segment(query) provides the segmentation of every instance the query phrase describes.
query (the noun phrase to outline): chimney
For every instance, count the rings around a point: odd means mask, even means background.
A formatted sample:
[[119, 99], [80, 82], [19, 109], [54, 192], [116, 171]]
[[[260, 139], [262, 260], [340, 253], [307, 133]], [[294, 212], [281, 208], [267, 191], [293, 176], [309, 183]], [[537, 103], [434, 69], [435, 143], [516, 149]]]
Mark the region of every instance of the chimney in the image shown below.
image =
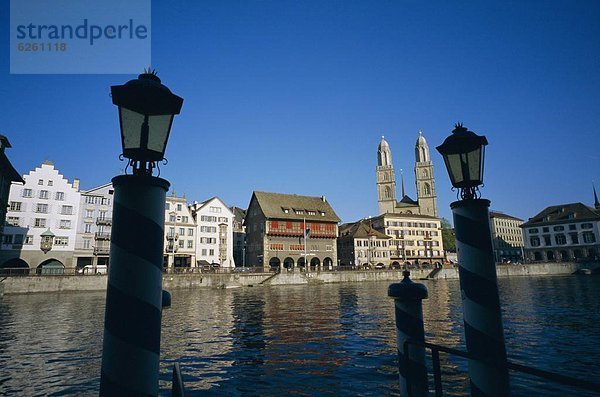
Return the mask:
[[80, 185], [80, 179], [78, 178], [74, 178], [73, 181], [73, 185], [72, 183], [73, 188], [77, 191], [79, 191]]
[[325, 202], [326, 202], [326, 197], [325, 196], [321, 196], [322, 201]]

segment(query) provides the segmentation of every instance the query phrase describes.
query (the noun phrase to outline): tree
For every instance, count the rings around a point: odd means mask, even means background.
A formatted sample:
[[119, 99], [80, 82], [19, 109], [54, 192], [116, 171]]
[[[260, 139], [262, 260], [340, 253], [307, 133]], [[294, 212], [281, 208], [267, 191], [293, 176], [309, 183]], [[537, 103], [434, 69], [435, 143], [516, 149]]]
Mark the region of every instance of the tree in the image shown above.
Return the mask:
[[455, 233], [453, 228], [449, 221], [445, 218], [441, 218], [442, 235], [443, 245], [445, 250], [451, 252], [456, 252], [456, 248]]

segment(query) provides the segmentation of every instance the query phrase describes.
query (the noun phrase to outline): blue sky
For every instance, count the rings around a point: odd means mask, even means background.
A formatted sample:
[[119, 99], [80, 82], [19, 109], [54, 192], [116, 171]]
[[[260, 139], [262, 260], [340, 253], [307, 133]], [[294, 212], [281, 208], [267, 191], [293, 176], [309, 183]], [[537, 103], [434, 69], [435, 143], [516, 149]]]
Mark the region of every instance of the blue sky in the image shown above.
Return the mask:
[[[522, 1], [518, 2], [326, 1], [154, 1], [152, 5], [152, 64], [165, 84], [185, 99], [181, 115], [176, 117], [161, 176], [169, 179], [178, 194], [185, 194], [189, 201], [218, 196], [228, 204], [246, 208], [253, 190], [326, 196], [344, 222], [378, 214], [375, 175], [377, 145], [383, 134], [391, 145], [396, 170], [403, 168], [408, 192], [414, 199], [414, 146], [420, 128], [430, 145], [435, 168], [440, 215], [451, 219], [449, 203], [455, 200], [441, 157], [435, 150], [458, 121], [488, 139], [484, 197], [492, 200], [492, 208], [526, 219], [549, 205], [580, 201], [592, 205], [592, 180], [600, 186], [600, 136], [600, 1]], [[0, 133], [8, 136], [13, 146], [7, 154], [19, 172], [26, 173], [49, 158], [69, 180], [80, 177], [83, 189], [99, 185], [122, 172], [117, 112], [109, 97], [109, 86], [130, 80], [134, 75], [9, 75], [9, 1], [1, 2], [0, 79]]]

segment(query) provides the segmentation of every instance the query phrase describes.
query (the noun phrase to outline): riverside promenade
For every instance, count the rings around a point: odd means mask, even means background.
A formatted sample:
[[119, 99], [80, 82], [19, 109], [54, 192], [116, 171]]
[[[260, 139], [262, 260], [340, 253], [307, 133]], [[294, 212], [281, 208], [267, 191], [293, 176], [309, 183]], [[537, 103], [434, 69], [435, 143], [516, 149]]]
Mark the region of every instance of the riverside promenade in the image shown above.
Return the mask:
[[[218, 289], [229, 288], [315, 284], [375, 281], [396, 281], [402, 279], [402, 270], [349, 270], [348, 271], [292, 272], [273, 273], [269, 272], [167, 273], [163, 277], [163, 289], [167, 290], [191, 288], [214, 288]], [[0, 276], [0, 295], [7, 294], [19, 294], [53, 292], [86, 291], [106, 290], [107, 280], [107, 275], [30, 275], [26, 276]], [[496, 265], [497, 277], [504, 277], [570, 275], [585, 269], [600, 269], [600, 263], [583, 263], [562, 262], [558, 263], [542, 263], [518, 265], [510, 264]], [[445, 267], [440, 269], [411, 269], [412, 279], [458, 279], [458, 270], [453, 267]]]

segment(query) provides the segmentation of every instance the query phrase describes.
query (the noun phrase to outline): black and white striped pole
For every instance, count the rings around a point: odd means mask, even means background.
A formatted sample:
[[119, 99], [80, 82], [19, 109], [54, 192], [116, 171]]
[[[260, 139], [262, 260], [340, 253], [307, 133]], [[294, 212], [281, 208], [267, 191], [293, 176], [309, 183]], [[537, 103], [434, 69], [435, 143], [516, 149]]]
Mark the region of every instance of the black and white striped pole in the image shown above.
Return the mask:
[[426, 287], [422, 284], [412, 282], [409, 277], [410, 272], [406, 269], [403, 273], [404, 279], [399, 283], [391, 284], [388, 289], [388, 296], [394, 298], [395, 306], [395, 317], [397, 341], [400, 388], [401, 396], [423, 397], [428, 395], [428, 381], [424, 347], [413, 344], [405, 344], [406, 340], [424, 343], [424, 330], [422, 302], [428, 295]]
[[113, 220], [110, 251], [110, 263], [106, 302], [100, 388], [100, 396], [159, 396], [159, 363], [162, 305], [163, 298], [162, 281], [164, 238], [164, 211], [169, 182], [151, 175], [158, 161], [164, 160], [164, 153], [174, 115], [179, 114], [183, 99], [171, 93], [154, 73], [148, 72], [121, 86], [111, 86], [113, 103], [119, 106], [119, 113], [124, 157], [129, 159], [128, 166], [132, 167], [133, 175], [122, 175], [114, 178]]
[[452, 133], [437, 149], [443, 156], [453, 186], [461, 190], [461, 200], [451, 203], [455, 229], [466, 344], [468, 352], [475, 358], [469, 360], [469, 372], [472, 396], [510, 396], [510, 391], [508, 370], [505, 364], [507, 360], [491, 234], [489, 223], [489, 209], [490, 201], [478, 198], [478, 188], [483, 182], [484, 150], [487, 140], [484, 136], [478, 136], [458, 123]]

